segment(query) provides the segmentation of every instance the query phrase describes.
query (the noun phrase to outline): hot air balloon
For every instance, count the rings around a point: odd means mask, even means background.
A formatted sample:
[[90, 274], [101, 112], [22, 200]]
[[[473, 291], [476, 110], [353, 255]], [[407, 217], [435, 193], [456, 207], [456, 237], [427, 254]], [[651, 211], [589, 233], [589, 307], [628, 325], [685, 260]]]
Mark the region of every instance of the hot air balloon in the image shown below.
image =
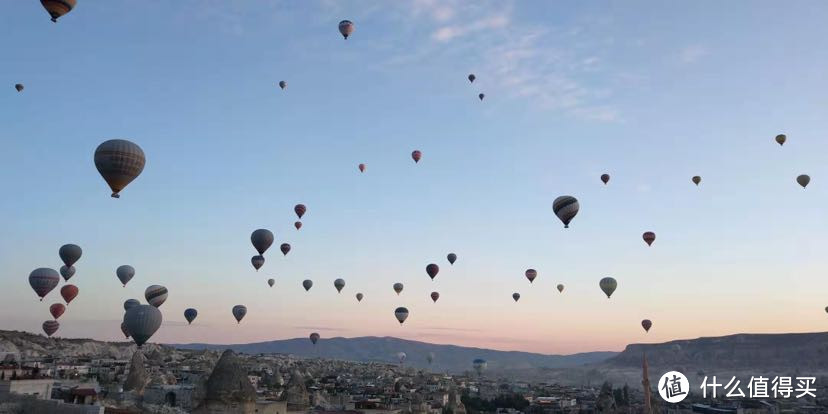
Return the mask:
[[126, 140], [115, 139], [106, 141], [98, 146], [94, 155], [94, 161], [97, 169], [111, 189], [113, 198], [119, 198], [119, 193], [131, 182], [141, 174], [146, 163], [144, 152], [138, 145]]
[[285, 256], [290, 252], [291, 248], [290, 244], [286, 243], [284, 243], [280, 245], [280, 249], [281, 251]]
[[478, 96], [481, 101], [484, 99], [485, 95], [486, 94], [480, 93]]
[[263, 255], [266, 251], [272, 244], [274, 240], [274, 236], [272, 232], [266, 229], [257, 229], [252, 233], [250, 238], [252, 243], [254, 247], [260, 255]]
[[363, 299], [364, 295], [361, 293], [357, 293], [355, 296], [359, 303]]
[[407, 308], [403, 307], [398, 307], [397, 309], [396, 307], [394, 314], [396, 318], [399, 322], [402, 325], [409, 315], [409, 312]]
[[612, 294], [617, 288], [617, 283], [615, 279], [611, 277], [605, 277], [600, 280], [599, 285], [601, 290], [606, 294], [608, 299], [609, 299]]
[[358, 165], [358, 168], [361, 173], [364, 173], [366, 167], [364, 163], [363, 165], [362, 163]]
[[198, 314], [197, 310], [193, 308], [186, 308], [184, 312], [184, 316], [188, 323], [189, 324], [191, 324], [193, 320], [195, 320]]
[[242, 305], [235, 305], [232, 309], [232, 313], [238, 324], [244, 318], [247, 312], [247, 310], [246, 306]]
[[810, 181], [810, 177], [808, 175], [802, 174], [804, 175], [799, 175], [796, 179], [797, 183], [804, 188], [806, 188]]
[[698, 186], [699, 185], [701, 181], [701, 177], [699, 176], [693, 176], [692, 179], [691, 179], [694, 184]]
[[279, 82], [279, 86], [283, 91], [287, 86], [287, 85], [286, 81], [283, 80]]
[[30, 285], [41, 300], [59, 284], [60, 277], [57, 271], [49, 268], [37, 268], [30, 273], [29, 280]]
[[306, 212], [307, 210], [306, 206], [303, 204], [298, 204], [294, 206], [294, 211], [300, 220]]
[[422, 154], [421, 151], [417, 150], [416, 150], [412, 152], [411, 156], [415, 163], [418, 163], [421, 158]]
[[645, 319], [641, 321], [641, 326], [644, 328], [645, 332], [649, 332], [650, 329], [652, 325], [652, 323], [649, 319]]
[[271, 278], [267, 280], [267, 282], [270, 287], [274, 287], [273, 286], [275, 283], [275, 279]]
[[431, 292], [430, 296], [434, 303], [438, 300], [440, 296], [439, 292], [438, 292], [434, 291], [436, 292]]
[[127, 326], [126, 322], [122, 322], [122, 324], [120, 325], [122, 333], [126, 336], [124, 337], [128, 339], [130, 336]]
[[128, 265], [120, 265], [116, 270], [116, 275], [124, 287], [125, 287], [128, 282], [133, 278], [135, 274], [135, 270], [132, 266]]
[[828, 306], [826, 306], [825, 309], [826, 313], [828, 313]]
[[145, 291], [145, 298], [148, 304], [152, 306], [157, 308], [161, 306], [166, 300], [168, 296], [168, 291], [166, 287], [158, 285], [150, 285]]
[[49, 309], [50, 313], [53, 317], [53, 319], [57, 320], [65, 311], [65, 309], [66, 309], [64, 305], [60, 303], [55, 303], [51, 305]]
[[125, 311], [127, 311], [131, 308], [135, 306], [140, 305], [139, 301], [135, 299], [129, 299], [124, 302], [123, 307]]
[[469, 83], [473, 83], [476, 78], [477, 77], [473, 74], [469, 74], [468, 76], [468, 80], [471, 82]]
[[79, 294], [79, 290], [76, 286], [71, 284], [68, 284], [63, 286], [60, 290], [61, 295], [68, 306], [68, 304]]
[[537, 271], [534, 269], [527, 269], [525, 272], [525, 276], [530, 282], [531, 283], [534, 281], [537, 276]]
[[483, 359], [477, 359], [473, 360], [473, 367], [476, 372], [480, 375], [484, 372], [487, 367], [487, 361]]
[[320, 336], [318, 333], [314, 332], [315, 333], [311, 333], [309, 337], [313, 345], [317, 345], [316, 344], [320, 338]]
[[398, 295], [400, 294], [404, 287], [403, 284], [398, 282], [393, 285], [393, 289], [397, 294]]
[[650, 231], [648, 231], [642, 234], [643, 240], [649, 245], [647, 246], [651, 246], [654, 241], [655, 241], [656, 237], [655, 233]]
[[313, 283], [311, 280], [307, 279], [302, 282], [302, 285], [306, 291], [309, 291], [313, 285]]
[[73, 266], [80, 258], [82, 254], [82, 249], [78, 246], [74, 244], [66, 244], [61, 246], [58, 253], [61, 259], [66, 266]]
[[48, 337], [50, 337], [58, 330], [60, 325], [57, 321], [53, 320], [48, 320], [44, 322], [43, 321], [42, 328], [44, 332], [45, 332]]
[[68, 13], [73, 9], [76, 4], [76, 0], [41, 0], [41, 4], [49, 14], [52, 22], [57, 22], [57, 19], [64, 15]]
[[338, 27], [340, 32], [346, 40], [353, 32], [355, 28], [353, 23], [351, 21], [347, 20], [341, 20]]
[[450, 253], [447, 255], [447, 259], [450, 264], [453, 265], [457, 259], [457, 255], [454, 253]]
[[400, 364], [404, 363], [404, 362], [407, 357], [406, 353], [404, 352], [398, 352], [396, 355], [398, 360]]
[[124, 317], [124, 321], [126, 325], [126, 330], [133, 339], [133, 340], [139, 348], [160, 328], [163, 319], [162, 314], [158, 308], [150, 305], [138, 305], [128, 309]]
[[520, 299], [521, 295], [518, 293], [516, 292], [512, 294], [513, 301], [514, 300], [516, 302]]
[[255, 270], [257, 271], [262, 267], [265, 262], [265, 258], [264, 257], [260, 255], [256, 255], [251, 258], [251, 263]]
[[784, 134], [780, 134], [775, 137], [776, 142], [781, 146], [786, 142], [786, 135]]
[[426, 271], [431, 280], [434, 280], [439, 271], [439, 266], [436, 264], [431, 263], [433, 264], [428, 264], [426, 267]]
[[563, 223], [565, 228], [568, 228], [570, 222], [577, 214], [579, 210], [579, 204], [577, 198], [570, 196], [560, 196], [553, 201], [553, 212]]
[[301, 221], [295, 221], [294, 226], [297, 229], [295, 230], [300, 230], [302, 226], [303, 225]]
[[24, 89], [24, 85], [17, 83], [19, 84], [15, 84], [15, 88], [17, 92], [22, 92]]
[[344, 279], [339, 278], [334, 281], [334, 285], [338, 292], [341, 293], [341, 291], [344, 287], [345, 286], [345, 282]]
[[557, 287], [557, 291], [558, 289], [559, 293], [562, 293], [565, 287], [563, 284], [558, 284]]
[[61, 276], [63, 277], [65, 281], [67, 281], [75, 274], [76, 270], [74, 266], [70, 266], [62, 265], [59, 271]]
[[600, 176], [601, 181], [606, 185], [609, 181], [610, 179], [610, 175], [605, 173]]
[[436, 356], [434, 352], [429, 352], [426, 357], [429, 364], [433, 363], [434, 360]]

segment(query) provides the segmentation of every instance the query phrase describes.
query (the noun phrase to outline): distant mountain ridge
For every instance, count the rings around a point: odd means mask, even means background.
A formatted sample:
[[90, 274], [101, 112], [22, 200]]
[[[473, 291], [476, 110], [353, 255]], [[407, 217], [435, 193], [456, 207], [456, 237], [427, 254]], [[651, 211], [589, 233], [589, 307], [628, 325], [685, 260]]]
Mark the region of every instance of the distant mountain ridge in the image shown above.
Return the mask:
[[[616, 352], [591, 352], [568, 355], [553, 355], [516, 351], [504, 351], [451, 345], [435, 344], [391, 337], [357, 337], [351, 338], [336, 337], [320, 340], [314, 347], [308, 338], [300, 338], [244, 344], [221, 345], [196, 343], [186, 344], [172, 344], [175, 348], [200, 350], [205, 349], [219, 350], [228, 349], [248, 354], [269, 353], [291, 354], [301, 357], [316, 357], [367, 362], [382, 362], [397, 363], [397, 352], [407, 353], [406, 365], [421, 368], [429, 368], [436, 371], [460, 372], [472, 370], [472, 361], [477, 358], [487, 359], [488, 369], [492, 371], [540, 368], [567, 368], [604, 361], [616, 355]], [[427, 357], [431, 351], [436, 355], [434, 361], [430, 366]]]

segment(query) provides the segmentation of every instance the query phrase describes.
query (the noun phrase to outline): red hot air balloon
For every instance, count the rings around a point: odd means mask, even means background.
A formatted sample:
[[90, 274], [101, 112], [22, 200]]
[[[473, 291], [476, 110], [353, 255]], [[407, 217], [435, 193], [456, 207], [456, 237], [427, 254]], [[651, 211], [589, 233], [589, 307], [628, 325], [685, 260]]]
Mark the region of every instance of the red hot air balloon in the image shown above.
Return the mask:
[[643, 321], [642, 319], [641, 326], [644, 328], [645, 332], [649, 332], [649, 331], [652, 326], [652, 322], [648, 319], [644, 319]]
[[294, 208], [294, 212], [295, 212], [299, 219], [301, 219], [306, 212], [307, 210], [305, 205], [303, 204], [297, 204]]
[[79, 291], [75, 285], [68, 284], [63, 286], [60, 290], [61, 295], [68, 306], [68, 304], [78, 295]]
[[437, 300], [439, 299], [440, 295], [439, 293], [435, 291], [430, 294], [432, 300], [436, 303]]
[[364, 163], [363, 165], [362, 163], [358, 165], [358, 168], [361, 173], [364, 173], [366, 167]]
[[353, 32], [355, 28], [354, 23], [349, 20], [343, 20], [339, 23], [338, 27], [339, 31], [346, 41], [348, 38]]
[[643, 234], [643, 239], [648, 245], [650, 247], [656, 238], [655, 232], [648, 231], [644, 233]]
[[412, 152], [411, 156], [415, 163], [418, 163], [421, 158], [422, 154], [421, 151], [417, 150], [416, 150]]
[[50, 306], [49, 310], [54, 319], [56, 320], [64, 313], [66, 308], [63, 304], [59, 303], [55, 303]]
[[283, 254], [283, 255], [287, 255], [291, 248], [290, 244], [286, 243], [282, 243], [284, 244], [281, 244], [280, 249]]
[[48, 337], [51, 337], [58, 330], [60, 325], [57, 321], [53, 320], [48, 320], [44, 322], [43, 321], [42, 327], [43, 331], [47, 334]]
[[426, 267], [426, 271], [429, 276], [433, 281], [439, 271], [439, 266], [436, 264], [431, 263], [433, 264], [428, 264]]
[[537, 276], [537, 271], [534, 269], [528, 269], [525, 271], [525, 275], [526, 277], [530, 282], [531, 283], [534, 281]]
[[610, 179], [610, 175], [605, 173], [600, 176], [601, 181], [606, 185]]
[[302, 222], [300, 221], [296, 221], [294, 224], [294, 226], [296, 229], [297, 230], [301, 229], [302, 225]]

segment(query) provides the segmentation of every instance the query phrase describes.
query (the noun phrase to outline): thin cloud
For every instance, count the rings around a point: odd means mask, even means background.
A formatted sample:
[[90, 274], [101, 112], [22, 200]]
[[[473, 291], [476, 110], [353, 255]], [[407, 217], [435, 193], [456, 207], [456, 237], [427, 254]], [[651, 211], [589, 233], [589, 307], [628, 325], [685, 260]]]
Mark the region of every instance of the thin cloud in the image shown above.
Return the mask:
[[700, 45], [691, 45], [681, 50], [678, 55], [679, 61], [686, 64], [690, 64], [695, 63], [708, 54], [708, 50], [704, 47]]

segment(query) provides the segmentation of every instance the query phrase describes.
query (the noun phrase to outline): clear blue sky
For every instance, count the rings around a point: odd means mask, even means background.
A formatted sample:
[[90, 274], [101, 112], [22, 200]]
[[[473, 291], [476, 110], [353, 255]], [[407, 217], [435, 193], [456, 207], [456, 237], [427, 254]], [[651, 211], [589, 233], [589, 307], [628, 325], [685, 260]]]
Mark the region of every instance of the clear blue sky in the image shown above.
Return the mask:
[[[152, 340], [168, 342], [241, 342], [303, 336], [313, 330], [329, 336], [390, 335], [429, 341], [550, 352], [621, 349], [626, 343], [747, 332], [816, 331], [826, 327], [825, 267], [828, 131], [828, 4], [822, 1], [578, 2], [342, 1], [156, 1], [144, 2], [79, 0], [77, 8], [54, 25], [37, 2], [10, 2], [0, 14], [0, 109], [0, 264], [0, 327], [38, 331], [58, 291], [38, 303], [26, 280], [32, 268], [61, 266], [56, 249], [70, 241], [85, 248], [73, 280], [81, 292], [61, 320], [59, 335], [118, 339], [122, 302], [155, 283], [169, 287], [164, 325]], [[130, 138], [148, 154], [145, 172], [115, 200], [93, 166], [92, 153], [100, 141]], [[250, 231], [262, 227], [273, 230], [278, 240], [258, 274], [250, 267]], [[582, 210], [566, 231], [552, 214], [552, 200], [563, 193], [578, 196]], [[610, 275], [619, 280], [619, 289], [609, 302], [597, 288], [599, 278]], [[124, 290], [113, 273], [121, 264], [133, 264], [138, 274]], [[293, 230], [293, 204], [309, 206], [302, 231]], [[353, 20], [357, 31], [345, 42], [336, 30], [340, 19]], [[392, 317], [395, 306], [408, 306], [412, 316], [401, 329]], [[240, 302], [249, 306], [247, 318], [237, 327], [229, 309]], [[180, 326], [186, 306], [200, 310], [195, 326]], [[423, 268], [432, 261], [441, 264], [442, 272], [431, 283]], [[538, 269], [539, 277], [531, 287], [522, 274], [528, 266]], [[658, 233], [651, 249], [640, 238], [646, 229]], [[806, 191], [793, 181], [802, 172], [812, 176]], [[331, 285], [338, 276], [348, 281], [340, 296]], [[646, 337], [638, 324], [645, 317], [655, 325]], [[400, 298], [390, 288], [397, 280], [407, 285]], [[277, 249], [284, 240], [294, 247], [286, 258]], [[789, 135], [784, 148], [772, 141], [778, 132]], [[309, 294], [300, 288], [305, 277], [316, 282]], [[419, 165], [409, 159], [414, 148], [424, 152]], [[451, 269], [444, 258], [452, 250], [459, 261]], [[605, 171], [613, 176], [607, 188], [597, 178]], [[427, 297], [433, 289], [443, 295], [436, 305]], [[694, 174], [704, 178], [698, 189], [689, 180]], [[359, 305], [352, 296], [359, 290], [367, 296]], [[524, 296], [517, 305], [511, 301], [515, 290]], [[554, 288], [558, 282], [568, 286], [562, 296]], [[267, 289], [266, 278], [276, 277], [276, 287]]]

